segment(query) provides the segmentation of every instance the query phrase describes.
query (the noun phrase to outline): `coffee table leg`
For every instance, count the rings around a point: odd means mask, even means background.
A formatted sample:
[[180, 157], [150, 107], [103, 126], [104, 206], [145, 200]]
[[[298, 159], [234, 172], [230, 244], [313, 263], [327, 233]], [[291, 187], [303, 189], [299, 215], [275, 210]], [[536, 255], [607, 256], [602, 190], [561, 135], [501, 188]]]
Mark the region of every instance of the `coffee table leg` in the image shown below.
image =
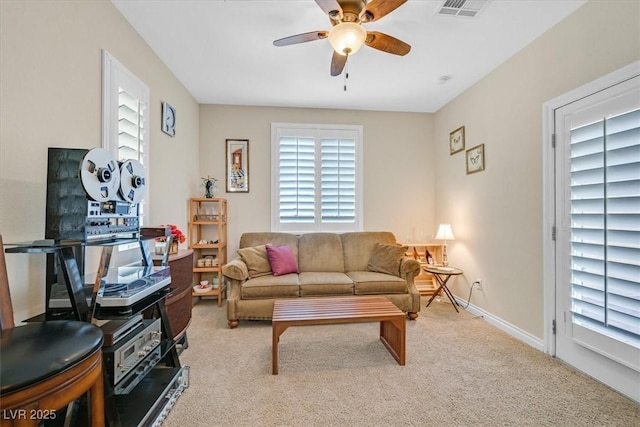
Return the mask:
[[278, 372], [278, 358], [279, 336], [289, 327], [276, 322], [272, 322], [272, 374], [277, 376]]
[[401, 366], [404, 366], [406, 362], [406, 320], [404, 315], [394, 319], [380, 322], [380, 339], [388, 350]]

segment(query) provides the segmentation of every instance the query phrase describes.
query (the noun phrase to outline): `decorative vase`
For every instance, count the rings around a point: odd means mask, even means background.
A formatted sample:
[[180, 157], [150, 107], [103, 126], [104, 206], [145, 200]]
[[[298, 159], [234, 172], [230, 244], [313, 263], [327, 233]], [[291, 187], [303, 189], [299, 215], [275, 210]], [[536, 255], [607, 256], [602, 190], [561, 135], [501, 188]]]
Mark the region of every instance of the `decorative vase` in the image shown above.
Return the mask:
[[169, 249], [169, 254], [177, 254], [178, 252], [179, 242], [175, 240], [173, 240], [171, 245]]

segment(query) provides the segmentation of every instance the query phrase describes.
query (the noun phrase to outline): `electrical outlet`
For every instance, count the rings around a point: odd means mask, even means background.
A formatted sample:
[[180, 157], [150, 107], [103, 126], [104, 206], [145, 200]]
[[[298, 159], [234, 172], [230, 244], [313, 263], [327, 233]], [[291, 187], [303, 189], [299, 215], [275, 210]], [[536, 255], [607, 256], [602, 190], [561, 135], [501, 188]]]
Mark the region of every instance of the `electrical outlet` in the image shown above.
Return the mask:
[[482, 279], [478, 279], [475, 281], [476, 285], [476, 289], [480, 291], [484, 290], [483, 289], [482, 284]]

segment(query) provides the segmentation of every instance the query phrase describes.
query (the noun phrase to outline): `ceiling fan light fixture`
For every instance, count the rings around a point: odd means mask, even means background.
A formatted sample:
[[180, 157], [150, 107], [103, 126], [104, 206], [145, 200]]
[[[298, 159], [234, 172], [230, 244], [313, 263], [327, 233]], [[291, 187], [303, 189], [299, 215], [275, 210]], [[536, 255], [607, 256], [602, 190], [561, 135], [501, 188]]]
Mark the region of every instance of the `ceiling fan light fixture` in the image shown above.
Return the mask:
[[359, 24], [351, 22], [343, 22], [333, 27], [329, 33], [328, 38], [331, 45], [336, 52], [341, 55], [353, 55], [361, 48], [365, 41], [367, 33], [365, 29]]

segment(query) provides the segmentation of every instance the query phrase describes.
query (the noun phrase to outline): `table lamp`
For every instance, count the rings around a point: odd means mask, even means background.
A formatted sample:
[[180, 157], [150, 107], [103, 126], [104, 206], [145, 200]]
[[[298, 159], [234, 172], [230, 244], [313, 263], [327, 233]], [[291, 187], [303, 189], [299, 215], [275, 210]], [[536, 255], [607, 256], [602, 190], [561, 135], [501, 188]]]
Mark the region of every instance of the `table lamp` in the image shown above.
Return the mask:
[[436, 235], [434, 239], [440, 240], [444, 240], [443, 251], [443, 266], [448, 266], [447, 253], [446, 248], [447, 246], [446, 241], [456, 239], [452, 231], [450, 224], [440, 224]]

